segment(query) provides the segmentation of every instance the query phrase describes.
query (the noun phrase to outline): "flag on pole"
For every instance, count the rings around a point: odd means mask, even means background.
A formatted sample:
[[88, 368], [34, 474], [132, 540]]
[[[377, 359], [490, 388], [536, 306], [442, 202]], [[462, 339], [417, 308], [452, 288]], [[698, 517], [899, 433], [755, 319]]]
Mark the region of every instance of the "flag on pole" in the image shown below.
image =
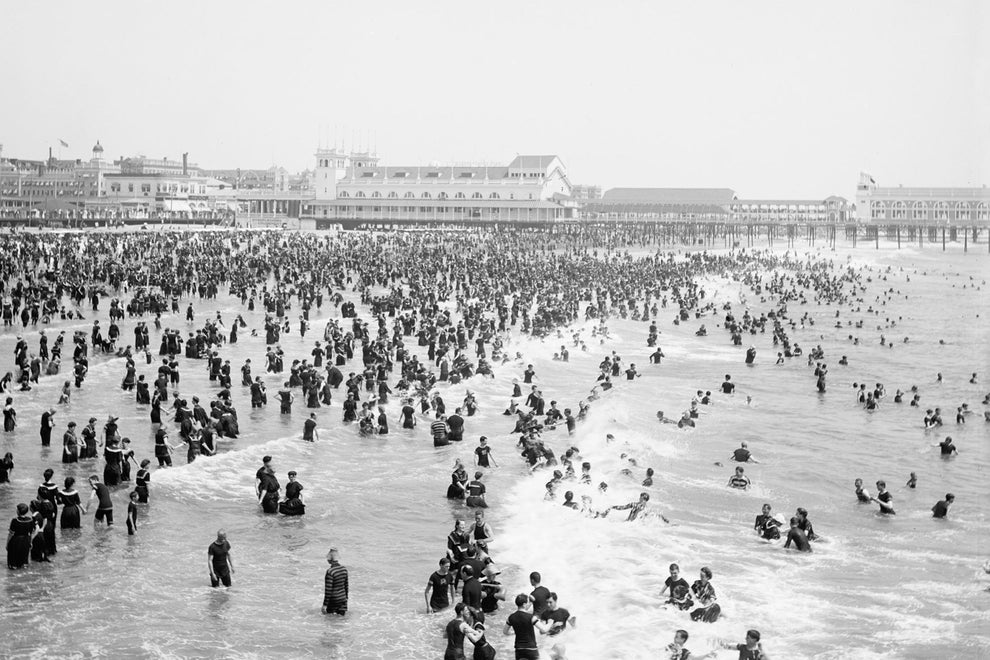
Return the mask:
[[59, 142], [62, 148], [68, 148], [69, 146], [69, 144], [64, 141], [65, 140], [59, 139]]

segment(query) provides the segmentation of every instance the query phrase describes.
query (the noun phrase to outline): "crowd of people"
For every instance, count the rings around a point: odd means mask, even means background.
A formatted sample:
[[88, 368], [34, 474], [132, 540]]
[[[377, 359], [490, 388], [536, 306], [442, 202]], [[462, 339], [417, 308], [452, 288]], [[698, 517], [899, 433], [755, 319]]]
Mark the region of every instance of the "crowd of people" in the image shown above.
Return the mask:
[[[303, 441], [321, 440], [315, 410], [340, 402], [341, 424], [354, 424], [361, 436], [390, 434], [390, 407], [401, 430], [426, 425], [436, 448], [478, 437], [471, 468], [457, 460], [447, 492], [475, 522], [456, 519], [437, 569], [429, 578], [424, 597], [431, 613], [455, 608], [446, 628], [446, 659], [464, 658], [464, 639], [473, 644], [473, 657], [491, 660], [496, 650], [485, 638], [486, 622], [509, 597], [517, 610], [506, 618], [503, 633], [514, 635], [516, 658], [539, 658], [537, 634], [555, 636], [550, 658], [567, 657], [561, 633], [576, 620], [532, 571], [530, 593], [507, 594], [491, 552], [496, 533], [484, 514], [491, 505], [485, 475], [500, 466], [487, 439], [469, 426], [480, 404], [470, 383], [519, 368], [505, 413], [522, 464], [548, 475], [544, 498], [593, 518], [624, 510], [628, 522], [653, 518], [670, 522], [651, 502], [654, 468], [645, 468], [642, 495], [631, 503], [601, 507], [593, 501], [609, 484], [592, 478], [592, 467], [572, 440], [595, 401], [637, 384], [642, 372], [614, 352], [604, 357], [587, 396], [570, 404], [558, 403], [531, 365], [505, 348], [514, 333], [561, 343], [553, 359], [567, 363], [570, 350], [589, 352], [609, 336], [608, 318], [632, 319], [649, 325], [645, 346], [651, 368], [661, 365], [658, 318], [671, 317], [676, 325], [705, 317], [718, 318], [732, 345], [742, 345], [744, 336], [771, 333], [779, 364], [805, 355], [792, 333], [810, 319], [790, 316], [788, 305], [810, 301], [852, 305], [863, 282], [861, 272], [780, 253], [649, 252], [638, 257], [607, 249], [650, 242], [638, 229], [588, 230], [555, 237], [552, 248], [534, 252], [534, 236], [525, 232], [472, 231], [458, 237], [458, 249], [437, 257], [438, 232], [313, 234], [266, 232], [24, 234], [0, 237], [0, 279], [4, 325], [17, 335], [12, 368], [0, 382], [5, 398], [4, 432], [24, 424], [15, 411], [15, 397], [28, 396], [42, 377], [65, 380], [58, 399], [40, 418], [41, 445], [48, 446], [62, 406], [87, 382], [91, 362], [123, 360], [122, 391], [133, 392], [135, 409], [147, 411], [158, 469], [171, 467], [173, 454], [184, 447], [188, 463], [222, 452], [222, 442], [241, 433], [231, 393], [237, 386], [250, 393], [251, 407], [268, 410], [267, 386], [248, 358], [236, 384], [225, 352], [243, 332], [265, 338], [264, 373], [280, 380], [278, 415], [294, 415], [294, 402], [304, 402]], [[127, 530], [136, 535], [140, 508], [150, 500], [151, 458], [139, 456], [111, 413], [100, 431], [93, 415], [76, 436], [77, 422], [69, 419], [62, 437], [62, 462], [92, 466], [88, 498], [79, 494], [70, 475], [59, 486], [50, 467], [31, 501], [18, 504], [6, 545], [10, 569], [50, 560], [57, 553], [55, 528], [76, 528], [92, 508], [96, 525], [114, 525], [112, 490], [128, 490]], [[721, 615], [708, 567], [688, 586], [675, 563], [660, 599], [697, 621], [714, 622]], [[266, 514], [304, 515], [303, 486], [290, 470], [284, 492], [268, 455], [256, 475], [257, 504]], [[758, 315], [713, 302], [704, 288], [703, 276], [729, 273], [768, 308]], [[348, 575], [335, 548], [329, 552], [324, 613], [342, 615], [347, 611]], [[195, 302], [225, 295], [265, 317], [255, 328], [240, 314], [227, 326], [222, 317], [198, 319]], [[336, 310], [307, 354], [286, 356], [279, 339], [294, 327], [305, 338], [313, 314], [327, 305]], [[207, 551], [212, 585], [230, 585], [234, 565], [223, 529]], [[809, 552], [816, 537], [805, 509], [797, 508], [783, 546]], [[699, 389], [677, 421], [657, 412], [659, 422], [690, 430], [716, 397]], [[215, 389], [189, 398], [179, 392], [180, 368], [205, 368]], [[766, 503], [753, 528], [766, 541], [779, 540], [783, 523]], [[72, 334], [70, 367], [65, 331], [45, 330], [51, 323], [92, 318], [92, 330]], [[879, 480], [875, 499], [856, 482], [858, 500], [877, 502], [884, 514], [893, 514], [890, 494]], [[820, 346], [808, 353], [819, 393], [825, 394], [827, 369]], [[767, 658], [755, 629], [739, 647], [740, 658]], [[440, 382], [466, 385], [464, 400], [448, 405], [435, 388]], [[870, 411], [886, 396], [880, 383], [871, 393], [857, 387], [859, 402]], [[669, 657], [686, 658], [687, 632], [678, 630]], [[727, 485], [746, 490], [752, 483], [739, 464]], [[730, 374], [712, 388], [723, 396], [736, 396], [736, 383]], [[745, 441], [731, 456], [738, 464], [755, 462]], [[619, 454], [625, 475], [640, 475], [637, 459]], [[950, 493], [932, 509], [935, 517], [944, 518], [955, 497]], [[15, 467], [9, 451], [0, 463], [0, 483]], [[759, 356], [751, 345], [744, 364], [753, 365]], [[942, 455], [956, 453], [949, 439], [941, 444]], [[963, 403], [956, 423], [964, 423], [969, 406]], [[155, 334], [160, 343], [156, 361], [150, 345]], [[25, 335], [37, 332], [36, 346]]]

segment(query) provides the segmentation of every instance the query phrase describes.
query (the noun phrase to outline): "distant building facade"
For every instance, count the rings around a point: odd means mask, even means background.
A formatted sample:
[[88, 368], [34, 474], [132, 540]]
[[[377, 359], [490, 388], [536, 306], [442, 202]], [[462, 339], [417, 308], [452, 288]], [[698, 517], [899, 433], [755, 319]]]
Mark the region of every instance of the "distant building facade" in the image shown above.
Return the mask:
[[154, 159], [141, 155], [121, 159], [119, 163], [121, 173], [145, 175], [150, 174], [179, 175], [201, 175], [200, 168], [195, 164], [188, 163], [185, 154], [180, 161], [171, 160], [166, 157], [159, 159]]
[[571, 197], [576, 201], [582, 201], [597, 200], [602, 198], [602, 190], [600, 186], [594, 185], [576, 184], [572, 186]]
[[730, 204], [731, 218], [735, 222], [756, 224], [761, 223], [846, 223], [854, 220], [852, 208], [846, 199], [836, 196], [831, 196], [823, 200], [787, 200], [783, 199], [749, 200], [736, 200]]
[[11, 212], [37, 210], [67, 209], [80, 207], [89, 199], [97, 197], [105, 175], [121, 172], [119, 166], [103, 159], [103, 146], [98, 141], [94, 147], [90, 161], [57, 159], [49, 156], [48, 160], [0, 159], [0, 210]]
[[381, 166], [375, 154], [348, 154], [336, 149], [322, 149], [316, 153], [317, 164], [313, 178], [314, 199], [304, 206], [304, 216], [319, 220], [379, 220], [383, 222], [419, 221], [455, 222], [470, 221], [514, 222], [523, 221], [550, 221], [575, 217], [575, 206], [571, 199], [571, 187], [563, 162], [555, 155], [518, 156], [506, 166], [443, 166], [437, 165]]
[[857, 187], [857, 209], [860, 221], [873, 223], [940, 224], [990, 223], [990, 190], [986, 186], [962, 188], [924, 187], [880, 187], [869, 173], [861, 173]]
[[605, 192], [601, 200], [589, 201], [582, 205], [582, 217], [590, 219], [619, 220], [694, 221], [724, 221], [728, 219], [731, 205], [736, 198], [734, 190], [725, 188], [614, 188]]
[[650, 220], [668, 222], [800, 223], [840, 223], [848, 221], [851, 216], [851, 207], [844, 198], [833, 196], [820, 200], [799, 200], [771, 199], [755, 200], [739, 199], [734, 190], [727, 188], [615, 188], [607, 191], [601, 200], [586, 201], [582, 206], [582, 216], [591, 219], [618, 220]]

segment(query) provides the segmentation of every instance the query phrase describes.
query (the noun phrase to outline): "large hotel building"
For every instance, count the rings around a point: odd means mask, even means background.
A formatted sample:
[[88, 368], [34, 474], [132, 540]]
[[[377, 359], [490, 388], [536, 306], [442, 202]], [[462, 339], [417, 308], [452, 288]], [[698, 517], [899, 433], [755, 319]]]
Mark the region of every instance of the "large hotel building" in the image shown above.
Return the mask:
[[990, 190], [986, 186], [961, 188], [925, 187], [880, 187], [869, 173], [861, 173], [856, 194], [858, 216], [861, 221], [882, 224], [918, 224], [927, 225], [955, 223], [960, 225], [990, 222]]
[[475, 221], [508, 222], [545, 222], [577, 217], [577, 205], [571, 198], [572, 187], [561, 159], [553, 155], [523, 155], [502, 166], [415, 165], [411, 166], [381, 166], [376, 155], [365, 153], [347, 153], [335, 149], [319, 149], [313, 181], [314, 198], [303, 206], [303, 218], [313, 218], [319, 226], [342, 220], [364, 220], [388, 223], [406, 221], [468, 222]]

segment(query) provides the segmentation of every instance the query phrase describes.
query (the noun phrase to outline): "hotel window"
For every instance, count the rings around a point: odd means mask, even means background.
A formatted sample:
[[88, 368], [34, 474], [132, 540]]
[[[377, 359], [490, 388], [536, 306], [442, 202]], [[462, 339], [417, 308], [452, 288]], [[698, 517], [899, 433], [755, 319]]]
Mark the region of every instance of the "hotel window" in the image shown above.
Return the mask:
[[500, 197], [498, 193], [494, 193], [494, 192], [489, 195], [490, 200], [491, 199], [500, 199]]
[[133, 193], [134, 191], [134, 185], [133, 183], [129, 183], [128, 186], [128, 192]]
[[438, 199], [448, 199], [448, 196], [446, 192], [440, 192], [438, 195]]
[[933, 209], [934, 211], [933, 215], [935, 221], [948, 221], [949, 217], [949, 206], [945, 201], [935, 202]]
[[362, 191], [357, 191], [355, 195], [356, 198], [365, 198], [365, 193]]
[[871, 219], [875, 220], [879, 219], [883, 219], [885, 215], [884, 208], [884, 203], [877, 201], [872, 201], [871, 204]]
[[371, 196], [373, 198], [381, 198], [381, 195], [378, 191], [374, 191]]
[[388, 197], [389, 199], [393, 199], [398, 198], [398, 196], [396, 192], [393, 191], [388, 193]]
[[926, 204], [922, 202], [916, 202], [913, 206], [913, 220], [923, 220], [927, 219], [928, 212], [927, 214], [928, 209]]
[[426, 177], [427, 178], [439, 178], [440, 176], [440, 172], [432, 171], [431, 172], [427, 172]]
[[407, 192], [404, 194], [404, 198], [409, 199], [415, 198], [415, 197], [414, 193], [410, 192]]
[[483, 199], [483, 197], [481, 193], [480, 192], [476, 192], [472, 194], [472, 199]]
[[431, 194], [428, 192], [423, 192], [421, 196], [424, 199], [431, 199]]
[[460, 178], [473, 178], [474, 176], [474, 172], [462, 172], [457, 176]]
[[456, 192], [458, 193], [455, 193], [455, 199], [464, 199], [465, 197], [464, 193], [460, 192]]
[[341, 191], [339, 195], [340, 198], [349, 198], [350, 196], [348, 192], [346, 191]]
[[141, 191], [146, 195], [150, 193], [150, 188], [151, 188], [150, 184], [142, 184], [141, 187]]
[[892, 209], [892, 219], [897, 220], [903, 220], [907, 219], [907, 209], [906, 204], [902, 201], [898, 201], [893, 204]]
[[969, 206], [964, 203], [957, 203], [955, 207], [955, 216], [957, 221], [969, 221], [971, 217]]
[[990, 220], [990, 208], [986, 202], [980, 202], [977, 207], [977, 220], [981, 221], [985, 221]]

